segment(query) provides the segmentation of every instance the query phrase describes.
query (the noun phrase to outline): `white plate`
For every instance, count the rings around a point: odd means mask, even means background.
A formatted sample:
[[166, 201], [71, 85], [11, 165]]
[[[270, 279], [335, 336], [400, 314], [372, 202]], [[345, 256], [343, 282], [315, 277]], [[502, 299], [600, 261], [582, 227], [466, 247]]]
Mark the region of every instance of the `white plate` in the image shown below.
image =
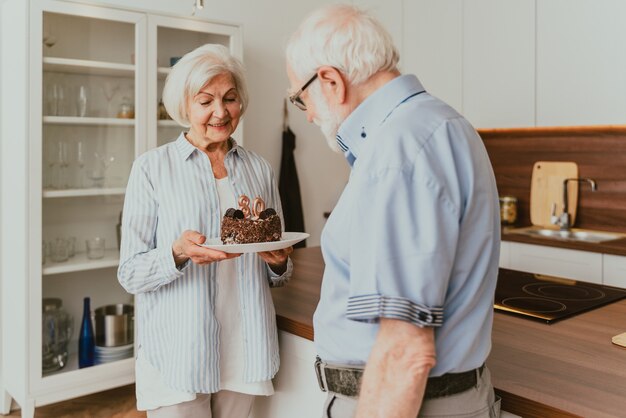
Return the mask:
[[293, 232], [284, 232], [280, 241], [259, 243], [239, 244], [230, 244], [226, 245], [222, 244], [221, 239], [217, 238], [208, 239], [202, 246], [228, 253], [253, 253], [267, 251], [272, 251], [287, 248], [305, 239], [311, 235], [307, 233]]
[[132, 351], [134, 343], [131, 343], [131, 344], [119, 346], [113, 346], [109, 347], [103, 346], [95, 346], [95, 352], [112, 353], [119, 352]]

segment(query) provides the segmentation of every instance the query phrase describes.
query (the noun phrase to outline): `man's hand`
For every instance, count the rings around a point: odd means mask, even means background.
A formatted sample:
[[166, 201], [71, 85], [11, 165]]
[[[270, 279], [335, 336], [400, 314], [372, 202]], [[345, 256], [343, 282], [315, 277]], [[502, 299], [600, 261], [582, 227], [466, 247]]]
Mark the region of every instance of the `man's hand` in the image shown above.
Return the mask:
[[434, 339], [434, 329], [430, 327], [421, 328], [406, 321], [393, 319], [381, 318], [379, 331], [364, 372], [361, 387], [356, 418], [383, 418], [387, 417], [402, 418], [415, 418], [420, 410], [429, 372], [436, 362]]
[[293, 247], [289, 247], [284, 249], [272, 251], [263, 252], [259, 252], [258, 255], [267, 263], [274, 273], [281, 275], [286, 271], [287, 265], [287, 259], [289, 255], [293, 252]]
[[190, 259], [194, 264], [205, 265], [214, 262], [238, 257], [242, 254], [226, 253], [221, 251], [215, 250], [200, 246], [206, 241], [206, 237], [197, 231], [185, 230], [181, 235], [172, 245], [172, 250], [175, 262], [177, 266], [182, 264]]

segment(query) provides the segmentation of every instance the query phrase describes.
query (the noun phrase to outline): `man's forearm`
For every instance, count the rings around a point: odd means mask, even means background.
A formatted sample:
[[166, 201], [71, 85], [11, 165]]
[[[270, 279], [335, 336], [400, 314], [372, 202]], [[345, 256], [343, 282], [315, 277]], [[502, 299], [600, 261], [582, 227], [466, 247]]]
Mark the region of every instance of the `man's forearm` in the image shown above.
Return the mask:
[[407, 322], [396, 320], [382, 319], [380, 331], [367, 363], [362, 380], [356, 418], [381, 418], [385, 417], [414, 418], [418, 415], [430, 370], [435, 364], [434, 332], [432, 328], [419, 328]]

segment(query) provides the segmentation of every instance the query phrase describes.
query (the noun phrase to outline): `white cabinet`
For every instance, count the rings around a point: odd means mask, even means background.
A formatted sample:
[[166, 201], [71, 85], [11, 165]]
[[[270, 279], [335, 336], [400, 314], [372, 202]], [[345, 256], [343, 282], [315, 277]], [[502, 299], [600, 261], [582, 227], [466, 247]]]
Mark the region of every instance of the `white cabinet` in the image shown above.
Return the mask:
[[[76, 355], [83, 297], [90, 296], [92, 309], [112, 303], [132, 303], [132, 299], [117, 282], [116, 273], [119, 260], [117, 225], [122, 208], [127, 179], [134, 158], [146, 150], [177, 136], [181, 129], [171, 121], [157, 119], [157, 104], [171, 57], [179, 57], [203, 43], [212, 42], [228, 46], [241, 59], [241, 28], [235, 25], [217, 24], [199, 20], [169, 17], [71, 2], [46, 0], [6, 0], [1, 3], [2, 77], [1, 175], [2, 211], [2, 316], [2, 412], [6, 412], [9, 395], [20, 404], [23, 417], [33, 417], [35, 407], [134, 382], [134, 358], [129, 358], [79, 369]], [[48, 297], [62, 298], [64, 309], [74, 317], [74, 329], [67, 365], [55, 372], [42, 373], [42, 299]], [[105, 251], [102, 257], [90, 258], [86, 252], [85, 240], [97, 236], [105, 239]], [[75, 256], [67, 257], [64, 248], [75, 241]]]
[[618, 287], [622, 288], [626, 288], [626, 257], [606, 254], [603, 254], [603, 283], [606, 285]]
[[547, 246], [526, 244], [508, 241], [502, 241], [499, 267], [578, 280], [587, 282], [607, 285], [626, 289], [626, 256], [622, 256], [551, 247]]
[[305, 418], [318, 418], [322, 413], [327, 394], [320, 390], [313, 367], [316, 354], [313, 342], [285, 331], [279, 331], [280, 357], [281, 367], [273, 380], [275, 391], [273, 396], [266, 397], [262, 396], [256, 397], [250, 417], [257, 418], [292, 417]]
[[537, 245], [517, 243], [510, 242], [510, 268], [516, 270], [567, 278], [600, 284], [602, 283], [602, 254]]
[[533, 126], [535, 122], [535, 92], [534, 85], [535, 55], [534, 42], [535, 20], [535, 7], [533, 2], [486, 0], [476, 0], [469, 4], [460, 0], [443, 1], [431, 0], [405, 1], [403, 3], [403, 46], [401, 64], [402, 71], [416, 74], [430, 93], [442, 99], [467, 117], [475, 127], [498, 127]]
[[626, 14], [626, 2], [619, 0], [594, 1], [590, 0], [556, 0], [537, 2], [537, 126], [566, 125], [617, 124], [626, 122], [626, 45], [626, 27], [623, 23], [623, 18]]
[[626, 2], [619, 0], [594, 1], [590, 0], [560, 0], [541, 2], [510, 0], [447, 0], [402, 0], [403, 32], [401, 71], [416, 73], [429, 92], [449, 103], [463, 114], [478, 128], [497, 128], [539, 126], [617, 124], [626, 123], [626, 42], [626, 27], [620, 18], [626, 15]]
[[501, 241], [500, 248], [499, 268], [506, 268], [510, 269], [511, 261], [511, 243], [507, 241]]
[[535, 75], [535, 3], [515, 0], [474, 0], [463, 6], [463, 113], [475, 127], [510, 127], [533, 126], [535, 122]]
[[415, 73], [429, 93], [443, 100], [460, 112], [463, 112], [463, 23], [462, 0], [423, 0], [409, 1], [403, 0], [403, 17], [402, 21], [404, 45], [401, 55], [400, 66], [403, 73]]

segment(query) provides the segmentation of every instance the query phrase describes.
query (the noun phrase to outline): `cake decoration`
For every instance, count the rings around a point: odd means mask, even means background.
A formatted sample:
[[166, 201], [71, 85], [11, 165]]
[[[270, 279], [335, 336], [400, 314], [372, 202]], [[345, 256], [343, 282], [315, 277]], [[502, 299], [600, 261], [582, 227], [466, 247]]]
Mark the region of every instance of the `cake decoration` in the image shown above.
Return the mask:
[[229, 208], [225, 213], [222, 220], [221, 237], [223, 244], [238, 244], [268, 242], [281, 240], [281, 222], [276, 212], [273, 208], [267, 208], [263, 199], [257, 196], [250, 207], [250, 201], [249, 197], [245, 195], [241, 195], [238, 200], [239, 209]]

